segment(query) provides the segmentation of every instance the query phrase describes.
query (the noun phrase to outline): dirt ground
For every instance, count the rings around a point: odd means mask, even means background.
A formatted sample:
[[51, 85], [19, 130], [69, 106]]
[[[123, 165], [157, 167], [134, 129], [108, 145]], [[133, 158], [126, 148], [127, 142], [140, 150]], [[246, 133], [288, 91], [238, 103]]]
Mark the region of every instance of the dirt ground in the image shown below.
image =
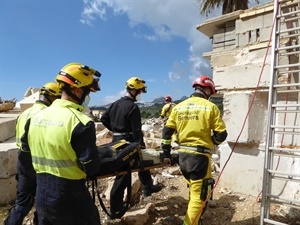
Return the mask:
[[[159, 179], [163, 188], [160, 192], [152, 194], [152, 196], [146, 198], [141, 195], [139, 202], [132, 206], [131, 208], [141, 208], [150, 202], [154, 204], [153, 210], [150, 213], [150, 220], [144, 225], [182, 225], [188, 202], [188, 190], [182, 176], [180, 175], [170, 178], [161, 176], [161, 175], [165, 168], [160, 168], [152, 170], [152, 174], [161, 178]], [[210, 202], [203, 217], [203, 221], [205, 225], [259, 225], [260, 215], [260, 203], [256, 201], [256, 197], [230, 192], [230, 190], [226, 190], [221, 187], [217, 186], [213, 193], [214, 197], [214, 201]], [[97, 201], [96, 204], [98, 205], [101, 219], [102, 225], [127, 225], [121, 220], [109, 220]], [[291, 225], [300, 225], [299, 221], [294, 221], [285, 217], [281, 214], [279, 209], [272, 209], [273, 219], [276, 215], [276, 220]], [[7, 214], [9, 205], [0, 207], [0, 221], [3, 221]], [[24, 219], [24, 224], [28, 225], [32, 225], [33, 209], [28, 216]]]
[[[188, 202], [188, 189], [181, 174], [171, 177], [161, 176], [167, 168], [157, 168], [152, 170], [151, 171], [153, 176], [158, 178], [159, 183], [163, 188], [160, 192], [152, 194], [152, 196], [146, 198], [141, 195], [131, 208], [129, 210], [136, 208], [141, 208], [150, 202], [154, 205], [153, 209], [150, 213], [150, 218], [145, 225], [182, 225]], [[213, 201], [209, 203], [207, 208], [203, 216], [203, 225], [260, 225], [260, 204], [257, 200], [257, 196], [250, 196], [238, 193], [234, 193], [217, 185], [213, 193]], [[279, 222], [291, 225], [300, 225], [300, 218], [297, 221], [287, 218], [280, 208], [272, 208], [271, 213], [271, 218]], [[102, 225], [126, 225], [126, 223], [119, 219], [117, 220], [109, 220], [108, 216], [103, 211], [98, 201], [95, 202], [99, 209]], [[0, 217], [1, 225], [8, 212], [10, 205], [0, 206]], [[23, 225], [32, 225], [33, 209], [25, 219]], [[217, 178], [217, 174], [215, 174], [215, 178]]]

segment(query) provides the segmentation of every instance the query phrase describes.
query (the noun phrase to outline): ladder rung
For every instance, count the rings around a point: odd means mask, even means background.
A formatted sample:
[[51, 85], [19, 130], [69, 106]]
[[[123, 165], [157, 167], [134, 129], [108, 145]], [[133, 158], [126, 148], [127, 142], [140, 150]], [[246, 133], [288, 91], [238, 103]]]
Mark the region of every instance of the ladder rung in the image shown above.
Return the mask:
[[296, 14], [300, 12], [300, 10], [294, 10], [296, 11], [292, 11], [278, 15], [277, 14], [277, 18], [281, 18], [295, 14]]
[[291, 67], [296, 67], [300, 66], [300, 63], [295, 63], [297, 64], [292, 64], [282, 65], [274, 66], [274, 69], [288, 68]]
[[300, 180], [294, 180], [296, 179], [292, 180], [286, 177], [278, 176], [273, 176], [272, 179], [277, 180], [285, 181], [286, 182], [287, 181], [300, 183]]
[[300, 206], [300, 200], [295, 199], [291, 199], [283, 197], [277, 195], [267, 194], [268, 198], [274, 202], [275, 203], [282, 203], [289, 204], [291, 206], [299, 208]]
[[[272, 108], [285, 107], [300, 107], [300, 104], [272, 104]], [[299, 111], [300, 113], [300, 110]]]
[[285, 157], [288, 158], [286, 157], [295, 158], [300, 158], [300, 155], [293, 154], [292, 152], [274, 152], [274, 155], [279, 156]]
[[281, 93], [295, 93], [300, 91], [300, 89], [288, 89], [286, 90], [279, 90], [276, 92]]
[[278, 71], [279, 76], [280, 74], [284, 74], [291, 73], [289, 74], [294, 73], [300, 72], [300, 68], [299, 70], [292, 69], [294, 70], [282, 71]]
[[288, 50], [296, 48], [299, 48], [300, 46], [300, 45], [293, 45], [289, 46], [281, 47], [275, 49], [275, 51], [279, 51]]
[[288, 129], [300, 129], [300, 126], [295, 126], [281, 125], [271, 125], [271, 128], [275, 128]]
[[289, 38], [296, 37], [296, 38], [300, 35], [297, 33], [293, 34], [281, 35], [283, 36], [279, 37], [284, 39], [285, 38]]
[[297, 131], [275, 131], [276, 134], [293, 135], [300, 135], [300, 131], [296, 132]]
[[275, 151], [279, 151], [286, 152], [284, 151], [295, 153], [300, 153], [300, 148], [289, 148], [275, 147], [269, 147], [270, 150]]
[[269, 219], [264, 219], [264, 222], [266, 222], [270, 224], [277, 225], [287, 225], [289, 224], [279, 222]]
[[276, 34], [279, 35], [280, 34], [287, 33], [295, 31], [299, 31], [300, 29], [300, 27], [295, 27], [293, 28], [288, 29], [277, 31]]
[[285, 56], [296, 55], [300, 54], [300, 51], [290, 51], [292, 52], [288, 52], [280, 53], [280, 56]]
[[294, 16], [296, 17], [286, 18], [285, 17], [284, 22], [290, 22], [295, 20], [299, 20], [300, 18], [300, 16]]
[[[299, 178], [300, 180], [300, 174], [295, 174], [281, 171], [273, 170], [268, 170], [269, 173], [277, 175], [282, 175], [283, 177], [283, 175], [287, 176], [286, 179], [293, 181], [293, 180], [298, 181], [300, 181]], [[295, 177], [297, 178], [294, 178]]]
[[299, 86], [300, 88], [300, 83], [289, 83], [287, 84], [276, 84], [272, 85], [276, 88], [289, 87], [298, 87]]
[[299, 113], [300, 111], [298, 110], [278, 110], [277, 108], [276, 113]]

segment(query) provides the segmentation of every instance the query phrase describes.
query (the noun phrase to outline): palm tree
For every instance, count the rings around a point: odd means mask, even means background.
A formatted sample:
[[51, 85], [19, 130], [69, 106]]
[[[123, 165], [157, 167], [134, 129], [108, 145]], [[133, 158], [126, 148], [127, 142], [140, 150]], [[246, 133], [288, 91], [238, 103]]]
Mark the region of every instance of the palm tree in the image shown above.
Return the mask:
[[[234, 11], [248, 9], [248, 5], [249, 1], [247, 0], [198, 0], [200, 3], [200, 13], [203, 14], [207, 15], [211, 13], [213, 10], [222, 6], [222, 13], [223, 15]], [[259, 3], [259, 0], [255, 0], [256, 3]]]

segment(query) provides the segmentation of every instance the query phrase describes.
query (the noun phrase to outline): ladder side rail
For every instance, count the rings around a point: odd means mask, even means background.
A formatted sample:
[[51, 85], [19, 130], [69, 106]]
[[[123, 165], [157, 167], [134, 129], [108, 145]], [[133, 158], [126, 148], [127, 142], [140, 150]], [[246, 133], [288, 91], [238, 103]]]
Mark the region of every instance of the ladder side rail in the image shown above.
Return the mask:
[[[270, 165], [269, 154], [270, 156], [269, 145], [270, 147], [270, 142], [274, 142], [271, 133], [274, 132], [271, 128], [271, 124], [273, 124], [273, 116], [269, 116], [267, 122], [266, 138], [265, 151], [264, 165], [263, 172], [262, 197], [261, 208], [260, 225], [263, 225], [265, 217], [269, 217], [270, 212], [269, 211], [270, 206], [266, 198], [266, 194], [270, 188], [271, 179], [269, 176], [268, 169]], [[277, 70], [275, 70], [275, 59], [277, 62], [278, 58], [275, 49], [277, 47], [274, 41], [278, 43], [279, 36], [276, 31], [276, 30], [280, 29], [280, 24], [278, 21], [277, 15], [279, 4], [277, 4], [277, 0], [274, 0], [273, 23], [272, 34], [272, 38], [273, 42], [272, 45], [271, 54], [272, 56], [270, 76], [269, 92], [268, 99], [268, 111], [271, 115], [275, 114], [275, 110], [272, 106], [273, 102], [274, 81]]]

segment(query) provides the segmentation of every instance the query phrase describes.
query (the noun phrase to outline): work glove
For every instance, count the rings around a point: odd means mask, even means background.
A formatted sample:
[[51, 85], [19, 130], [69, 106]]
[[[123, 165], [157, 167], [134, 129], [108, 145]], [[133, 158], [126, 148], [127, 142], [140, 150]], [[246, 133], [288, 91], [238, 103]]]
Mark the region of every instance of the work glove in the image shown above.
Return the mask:
[[163, 158], [165, 159], [169, 159], [170, 161], [171, 166], [175, 164], [176, 163], [176, 159], [175, 161], [171, 156], [171, 145], [169, 144], [163, 144], [161, 145], [163, 152]]
[[162, 144], [161, 146], [164, 154], [164, 158], [171, 158], [171, 154], [170, 153], [171, 149], [171, 145], [169, 144]]

